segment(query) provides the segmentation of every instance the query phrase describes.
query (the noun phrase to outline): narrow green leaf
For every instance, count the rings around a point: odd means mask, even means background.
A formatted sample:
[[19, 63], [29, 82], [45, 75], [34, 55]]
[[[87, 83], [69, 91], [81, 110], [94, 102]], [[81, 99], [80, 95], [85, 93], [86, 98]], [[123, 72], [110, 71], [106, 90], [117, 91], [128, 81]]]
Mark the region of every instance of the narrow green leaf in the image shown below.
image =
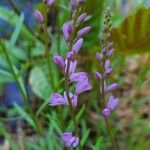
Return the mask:
[[16, 26], [14, 31], [11, 37], [10, 42], [10, 47], [14, 46], [18, 38], [21, 31], [22, 25], [23, 27], [24, 18], [24, 14], [22, 13], [19, 18], [18, 18], [16, 22]]
[[[76, 117], [77, 123], [83, 114], [85, 110], [85, 106], [84, 104], [76, 116]], [[73, 127], [73, 122], [71, 121], [67, 127], [67, 130], [71, 129], [72, 125]]]
[[34, 122], [30, 116], [30, 115], [26, 113], [28, 112], [25, 112], [24, 108], [21, 107], [15, 103], [14, 106], [17, 111], [29, 124], [35, 129], [36, 129], [36, 126]]

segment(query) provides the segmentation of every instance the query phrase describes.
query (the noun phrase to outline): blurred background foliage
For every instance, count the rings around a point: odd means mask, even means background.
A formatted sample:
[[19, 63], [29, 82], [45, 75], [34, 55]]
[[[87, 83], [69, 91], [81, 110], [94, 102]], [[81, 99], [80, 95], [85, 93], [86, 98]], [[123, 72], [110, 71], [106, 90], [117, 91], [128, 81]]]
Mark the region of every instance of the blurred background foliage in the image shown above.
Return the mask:
[[[80, 125], [82, 140], [81, 142], [85, 149], [102, 150], [110, 149], [111, 145], [107, 136], [107, 132], [104, 125], [103, 120], [97, 112], [101, 112], [100, 111], [97, 93], [98, 89], [92, 73], [98, 66], [95, 60], [95, 52], [100, 49], [100, 38], [102, 27], [104, 11], [108, 5], [112, 10], [113, 15], [112, 24], [112, 40], [114, 41], [116, 52], [112, 65], [114, 68], [115, 72], [111, 79], [120, 83], [120, 90], [114, 94], [120, 97], [120, 104], [116, 114], [113, 114], [111, 123], [113, 127], [113, 132], [116, 136], [120, 150], [148, 150], [150, 146], [150, 125], [149, 121], [150, 115], [150, 96], [149, 92], [150, 86], [150, 24], [150, 0], [112, 0], [108, 1], [102, 0], [87, 0], [86, 6], [83, 8], [83, 12], [88, 12], [90, 18], [83, 24], [92, 26], [92, 31], [86, 36], [83, 48], [78, 56], [79, 66], [79, 70], [86, 70], [89, 74], [95, 90], [80, 97], [79, 107], [77, 113], [77, 119]], [[39, 9], [44, 14], [45, 9], [40, 0], [1, 0], [0, 3], [0, 140], [3, 145], [8, 146], [13, 150], [22, 149], [62, 150], [59, 136], [63, 129], [72, 129], [72, 123], [68, 118], [68, 112], [67, 108], [59, 108], [56, 110], [48, 106], [50, 93], [54, 91], [49, 74], [45, 56], [45, 52], [44, 33], [42, 27], [35, 21], [34, 14], [35, 9]], [[52, 61], [52, 55], [58, 53], [65, 56], [66, 52], [66, 44], [62, 36], [61, 30], [63, 23], [70, 19], [69, 8], [69, 0], [57, 0], [57, 4], [49, 10], [48, 21], [49, 50], [49, 55], [51, 59], [50, 63], [55, 87], [55, 91], [63, 92], [63, 80], [61, 74]], [[33, 114], [38, 118], [43, 129], [43, 134], [38, 134], [35, 123], [31, 115], [27, 112], [24, 99], [27, 95], [28, 97]], [[59, 122], [61, 117], [64, 122]]]

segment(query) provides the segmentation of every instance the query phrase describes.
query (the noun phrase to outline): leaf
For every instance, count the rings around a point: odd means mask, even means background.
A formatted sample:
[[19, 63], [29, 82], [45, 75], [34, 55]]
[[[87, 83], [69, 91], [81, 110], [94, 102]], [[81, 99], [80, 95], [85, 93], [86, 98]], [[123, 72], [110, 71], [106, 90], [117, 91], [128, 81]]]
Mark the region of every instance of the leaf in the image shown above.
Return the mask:
[[85, 11], [83, 12], [87, 12], [91, 17], [88, 21], [85, 22], [84, 26], [88, 26], [90, 25], [92, 27], [91, 32], [86, 35], [85, 42], [85, 48], [89, 48], [91, 47], [95, 44], [96, 44], [99, 38], [99, 34], [101, 26], [101, 24], [103, 9], [104, 3], [107, 1], [103, 0], [94, 0], [94, 3], [93, 0], [89, 0], [86, 2]]
[[17, 75], [17, 78], [23, 75], [31, 65], [31, 63], [32, 62], [28, 61], [24, 64], [23, 65], [19, 71]]
[[135, 13], [131, 15], [124, 19], [124, 20], [121, 24], [121, 25], [112, 29], [112, 40], [114, 41], [116, 50], [123, 53], [137, 53], [150, 52], [150, 43], [149, 45], [150, 37], [150, 27], [149, 29], [150, 21], [150, 8], [141, 8]]
[[35, 67], [31, 70], [30, 79], [29, 77], [29, 82], [34, 93], [38, 96], [44, 100], [48, 100], [51, 92], [51, 89], [47, 79], [45, 75], [40, 67]]
[[35, 129], [36, 129], [36, 126], [34, 122], [30, 116], [30, 115], [27, 114], [23, 108], [19, 106], [15, 103], [14, 106], [15, 108], [22, 117]]
[[[21, 89], [19, 90], [23, 91], [24, 96], [27, 98], [28, 97], [27, 94], [25, 86], [24, 81], [22, 77], [23, 76], [19, 76], [18, 78], [18, 82], [20, 86]], [[18, 70], [14, 65], [13, 67], [15, 74], [16, 77], [18, 74]]]
[[13, 78], [11, 74], [5, 70], [0, 69], [0, 84], [9, 82], [13, 81]]
[[42, 112], [45, 107], [47, 107], [48, 103], [49, 103], [49, 99], [47, 100], [42, 104], [38, 110], [37, 109], [36, 116], [37, 116]]
[[[8, 23], [13, 26], [15, 26], [17, 21], [18, 21], [18, 15], [13, 11], [7, 9], [3, 7], [0, 7], [0, 18], [7, 22]], [[21, 35], [25, 38], [27, 38], [25, 39], [29, 41], [28, 42], [32, 43], [33, 41], [34, 40], [35, 40], [34, 36], [30, 33], [24, 25], [23, 26], [21, 29]]]
[[16, 22], [16, 26], [14, 31], [11, 37], [10, 42], [10, 47], [14, 46], [19, 36], [21, 29], [23, 25], [24, 20], [24, 16], [22, 13], [19, 18], [18, 18]]
[[90, 130], [89, 129], [87, 130], [86, 131], [83, 136], [81, 140], [81, 144], [82, 146], [85, 145], [86, 142], [90, 134]]

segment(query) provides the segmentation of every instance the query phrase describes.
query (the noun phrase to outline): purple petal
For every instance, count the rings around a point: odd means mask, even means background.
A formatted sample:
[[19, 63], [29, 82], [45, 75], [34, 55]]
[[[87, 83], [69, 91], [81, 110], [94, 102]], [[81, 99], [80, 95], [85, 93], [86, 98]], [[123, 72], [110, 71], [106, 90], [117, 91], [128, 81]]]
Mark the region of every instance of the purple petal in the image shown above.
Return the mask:
[[112, 72], [112, 68], [108, 68], [105, 72], [105, 75], [110, 75]]
[[75, 81], [73, 82], [78, 82], [78, 83], [83, 81], [84, 79], [84, 81], [89, 79], [88, 78], [87, 73], [83, 72], [77, 72], [79, 73], [74, 73], [70, 75], [70, 80], [71, 82]]
[[108, 52], [108, 48], [106, 47], [105, 47], [102, 49], [103, 53], [107, 53]]
[[66, 101], [63, 96], [57, 93], [52, 93], [50, 102], [49, 103], [50, 106], [65, 105], [67, 105]]
[[77, 4], [77, 0], [70, 0], [70, 4], [72, 9], [74, 10], [76, 8]]
[[111, 111], [115, 109], [118, 105], [119, 99], [117, 98], [113, 98], [115, 97], [111, 96], [108, 101], [107, 106], [107, 107], [111, 109]]
[[71, 147], [75, 148], [78, 144], [79, 142], [79, 138], [75, 136], [71, 135], [73, 134], [69, 132], [66, 132], [62, 134], [62, 139], [64, 143], [64, 146], [67, 147]]
[[96, 53], [96, 58], [100, 61], [102, 61], [103, 57], [103, 55], [97, 52]]
[[83, 39], [81, 37], [73, 46], [73, 47], [72, 51], [76, 54], [77, 54], [82, 46], [83, 43]]
[[95, 76], [98, 80], [102, 80], [102, 76], [99, 72], [95, 72]]
[[109, 108], [104, 108], [102, 112], [103, 116], [108, 117], [110, 115], [111, 111]]
[[112, 57], [114, 53], [114, 49], [111, 49], [107, 54], [107, 56]]
[[35, 10], [35, 14], [34, 14], [39, 23], [43, 23], [44, 22], [44, 18], [42, 14], [39, 10]]
[[88, 13], [84, 13], [80, 15], [77, 20], [78, 24], [82, 24], [80, 23], [84, 22], [85, 18], [86, 20], [87, 14]]
[[107, 70], [110, 66], [110, 60], [106, 60], [105, 65], [105, 70]]
[[71, 36], [72, 30], [73, 27], [71, 22], [66, 22], [68, 23], [64, 23], [63, 28], [63, 32], [64, 38], [67, 42], [69, 40], [70, 36]]
[[57, 64], [60, 68], [64, 70], [65, 66], [65, 62], [63, 58], [59, 55], [55, 54], [57, 55], [54, 55], [54, 60], [55, 64]]
[[90, 32], [91, 28], [90, 26], [86, 27], [82, 28], [84, 29], [79, 30], [77, 34], [78, 34], [78, 37], [82, 37], [89, 32]]
[[71, 60], [71, 58], [72, 60], [74, 56], [74, 52], [73, 51], [69, 51], [71, 52], [68, 52], [67, 57], [67, 59]]
[[76, 91], [77, 95], [78, 95], [86, 91], [88, 91], [92, 89], [92, 87], [90, 83], [88, 82], [83, 81], [83, 82], [78, 83], [76, 86]]
[[71, 62], [70, 65], [69, 73], [71, 74], [75, 72], [77, 64], [77, 61], [73, 61], [75, 62]]
[[79, 138], [78, 137], [74, 137], [74, 140], [72, 144], [73, 148], [77, 147], [77, 146], [79, 143]]
[[118, 84], [116, 83], [114, 83], [110, 85], [107, 87], [107, 92], [111, 92], [117, 89], [118, 88]]

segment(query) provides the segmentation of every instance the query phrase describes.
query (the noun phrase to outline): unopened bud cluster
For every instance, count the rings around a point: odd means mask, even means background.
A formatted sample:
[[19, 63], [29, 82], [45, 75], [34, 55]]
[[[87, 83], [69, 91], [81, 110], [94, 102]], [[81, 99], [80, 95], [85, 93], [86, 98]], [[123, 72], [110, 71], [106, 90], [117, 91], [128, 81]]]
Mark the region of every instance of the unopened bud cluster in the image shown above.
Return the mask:
[[109, 7], [105, 12], [104, 22], [103, 33], [101, 40], [102, 49], [101, 53], [97, 52], [96, 55], [96, 57], [101, 67], [99, 68], [101, 68], [100, 72], [95, 72], [95, 77], [99, 80], [100, 88], [100, 95], [104, 95], [101, 100], [104, 105], [103, 107], [102, 105], [102, 112], [103, 116], [108, 117], [115, 108], [117, 107], [119, 99], [112, 96], [109, 97], [105, 105], [105, 99], [106, 95], [108, 98], [107, 94], [112, 92], [118, 88], [118, 84], [117, 83], [113, 83], [109, 85], [107, 85], [107, 80], [111, 74], [113, 70], [111, 67], [111, 62], [110, 60], [114, 53], [113, 42], [112, 43], [110, 39], [111, 33], [111, 12]]

